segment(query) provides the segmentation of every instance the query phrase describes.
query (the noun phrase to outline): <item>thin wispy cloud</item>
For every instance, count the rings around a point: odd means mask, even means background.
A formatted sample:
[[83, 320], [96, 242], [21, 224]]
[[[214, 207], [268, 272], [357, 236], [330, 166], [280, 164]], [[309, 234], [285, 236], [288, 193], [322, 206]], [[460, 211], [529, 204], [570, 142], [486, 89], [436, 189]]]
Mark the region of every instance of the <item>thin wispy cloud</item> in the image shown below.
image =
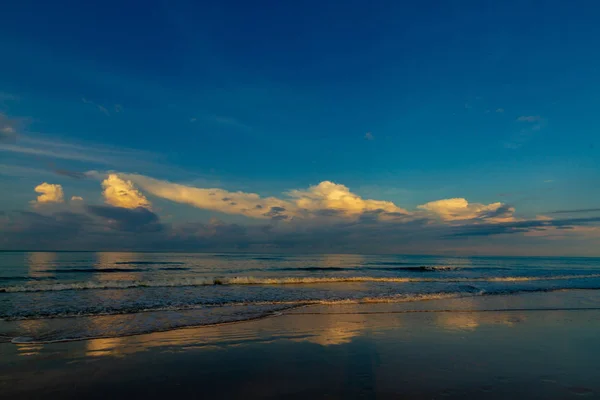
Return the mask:
[[8, 117], [4, 114], [0, 112], [0, 142], [13, 141], [17, 138], [17, 121]]
[[510, 139], [504, 143], [505, 148], [516, 149], [520, 148], [532, 140], [546, 125], [547, 121], [542, 117], [538, 115], [531, 115], [527, 116], [521, 116], [516, 119], [518, 132], [512, 135]]
[[[93, 143], [78, 143], [66, 142], [61, 139], [44, 136], [33, 136], [29, 134], [20, 134], [14, 142], [0, 142], [0, 152], [24, 156], [31, 156], [36, 158], [59, 159], [80, 162], [90, 164], [122, 168], [130, 168], [163, 169], [171, 168], [161, 162], [162, 156], [155, 153], [139, 150], [109, 146]], [[54, 171], [61, 175], [69, 175], [66, 170]], [[75, 177], [75, 173], [70, 176]]]
[[364, 137], [365, 139], [366, 140], [370, 140], [368, 141], [374, 140], [374, 137], [372, 133], [371, 132], [367, 132]]
[[[85, 98], [82, 98], [82, 102], [93, 106], [101, 112], [107, 116], [111, 116], [111, 113], [107, 107], [101, 104], [95, 103], [95, 102]], [[118, 113], [119, 113], [123, 112], [123, 106], [119, 104], [115, 104], [112, 108], [113, 112]]]
[[531, 116], [521, 116], [517, 118], [517, 121], [522, 122], [527, 122], [531, 123], [540, 121], [542, 120], [541, 116], [537, 115], [533, 115]]
[[222, 116], [212, 116], [207, 118], [209, 119], [209, 120], [216, 123], [220, 125], [227, 126], [244, 130], [253, 130], [250, 126], [245, 124], [241, 122], [235, 118]]
[[0, 92], [0, 105], [5, 105], [11, 102], [14, 102], [19, 100], [20, 99], [16, 96], [9, 93], [4, 92]]
[[549, 214], [564, 214], [583, 213], [589, 213], [600, 212], [600, 208], [590, 208], [588, 209], [582, 209], [564, 210], [560, 210], [549, 212]]
[[77, 179], [82, 179], [87, 178], [85, 174], [81, 172], [68, 170], [64, 169], [54, 169], [52, 170], [55, 174], [72, 178]]

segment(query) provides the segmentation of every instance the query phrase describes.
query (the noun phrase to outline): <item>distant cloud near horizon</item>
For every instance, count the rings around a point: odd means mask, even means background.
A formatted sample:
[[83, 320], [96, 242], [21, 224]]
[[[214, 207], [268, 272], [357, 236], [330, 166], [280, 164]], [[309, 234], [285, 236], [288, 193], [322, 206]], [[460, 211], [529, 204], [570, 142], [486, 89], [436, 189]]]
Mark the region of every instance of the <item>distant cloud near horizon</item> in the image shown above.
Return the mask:
[[552, 214], [559, 214], [578, 213], [585, 213], [596, 212], [600, 212], [600, 208], [591, 208], [589, 209], [583, 209], [563, 210], [559, 210], [551, 212], [549, 213]]
[[505, 222], [514, 220], [513, 214], [515, 210], [511, 206], [502, 210], [505, 205], [499, 202], [486, 205], [478, 203], [469, 203], [465, 198], [453, 198], [429, 202], [423, 205], [419, 205], [417, 208], [431, 212], [438, 216], [443, 220], [448, 221], [453, 221], [468, 220], [478, 218], [486, 218], [491, 222]]
[[[260, 251], [357, 252], [435, 252], [439, 249], [452, 249], [464, 246], [489, 245], [489, 238], [494, 237], [501, 245], [508, 236], [519, 235], [517, 240], [534, 244], [559, 238], [567, 243], [600, 238], [600, 217], [556, 219], [546, 216], [538, 216], [534, 219], [515, 218], [513, 206], [498, 202], [487, 204], [470, 202], [464, 198], [452, 198], [433, 201], [417, 206], [415, 210], [407, 210], [390, 201], [363, 198], [344, 185], [327, 181], [301, 189], [284, 192], [281, 197], [262, 197], [258, 194], [212, 188], [201, 188], [159, 180], [141, 175], [114, 172], [104, 173], [90, 171], [85, 175], [100, 182], [106, 205], [84, 203], [82, 196], [73, 196], [65, 204], [62, 186], [45, 182], [35, 188], [40, 195], [34, 203], [36, 212], [24, 211], [1, 214], [0, 235], [0, 249], [20, 248], [25, 249], [147, 250]], [[223, 222], [213, 214], [208, 222], [162, 219], [160, 213], [150, 210], [151, 204], [144, 193], [214, 212], [242, 215], [257, 220], [247, 224]], [[560, 210], [553, 213], [595, 212], [600, 209]], [[39, 204], [59, 204], [59, 206], [36, 206]]]

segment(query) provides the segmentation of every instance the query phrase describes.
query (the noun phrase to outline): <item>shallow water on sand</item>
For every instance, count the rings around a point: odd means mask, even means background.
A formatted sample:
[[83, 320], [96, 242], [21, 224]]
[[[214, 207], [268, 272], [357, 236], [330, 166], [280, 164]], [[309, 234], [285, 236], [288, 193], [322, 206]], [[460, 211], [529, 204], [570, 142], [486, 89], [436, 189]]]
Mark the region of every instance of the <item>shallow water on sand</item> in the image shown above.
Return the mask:
[[200, 396], [204, 398], [367, 398], [455, 399], [470, 398], [538, 398], [542, 399], [597, 398], [600, 394], [597, 333], [600, 329], [600, 297], [597, 291], [561, 291], [561, 292], [435, 300], [415, 303], [323, 305], [298, 308], [276, 317], [242, 323], [177, 330], [134, 336], [48, 344], [0, 344], [4, 362], [0, 366], [0, 391], [9, 397], [112, 398], [183, 396]]

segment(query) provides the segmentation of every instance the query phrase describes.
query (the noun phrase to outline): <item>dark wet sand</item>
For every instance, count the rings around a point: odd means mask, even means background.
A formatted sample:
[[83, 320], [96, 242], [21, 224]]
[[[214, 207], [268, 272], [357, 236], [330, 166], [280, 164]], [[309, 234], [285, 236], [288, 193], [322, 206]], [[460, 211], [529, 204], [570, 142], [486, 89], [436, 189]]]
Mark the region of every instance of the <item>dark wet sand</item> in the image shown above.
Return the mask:
[[8, 399], [25, 398], [178, 398], [182, 397], [227, 399], [278, 398], [295, 399], [318, 398], [398, 398], [421, 399], [484, 398], [488, 399], [521, 398], [557, 399], [576, 398], [600, 398], [600, 296], [592, 290], [503, 297], [499, 296], [411, 303], [305, 307], [275, 317], [235, 324], [189, 329], [119, 338], [48, 344], [0, 344], [0, 397]]

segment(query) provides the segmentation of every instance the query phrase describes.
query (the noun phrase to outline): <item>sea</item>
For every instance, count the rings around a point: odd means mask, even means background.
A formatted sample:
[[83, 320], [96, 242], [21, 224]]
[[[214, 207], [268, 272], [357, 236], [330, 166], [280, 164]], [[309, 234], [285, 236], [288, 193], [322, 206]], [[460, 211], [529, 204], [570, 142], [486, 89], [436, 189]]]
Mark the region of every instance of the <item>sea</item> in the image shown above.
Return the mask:
[[237, 322], [277, 315], [290, 309], [318, 304], [343, 304], [421, 302], [426, 300], [475, 296], [513, 295], [529, 292], [546, 292], [600, 289], [600, 258], [482, 257], [459, 257], [416, 255], [298, 254], [231, 254], [125, 252], [0, 252], [0, 342], [27, 343], [40, 343], [132, 335], [188, 327]]

